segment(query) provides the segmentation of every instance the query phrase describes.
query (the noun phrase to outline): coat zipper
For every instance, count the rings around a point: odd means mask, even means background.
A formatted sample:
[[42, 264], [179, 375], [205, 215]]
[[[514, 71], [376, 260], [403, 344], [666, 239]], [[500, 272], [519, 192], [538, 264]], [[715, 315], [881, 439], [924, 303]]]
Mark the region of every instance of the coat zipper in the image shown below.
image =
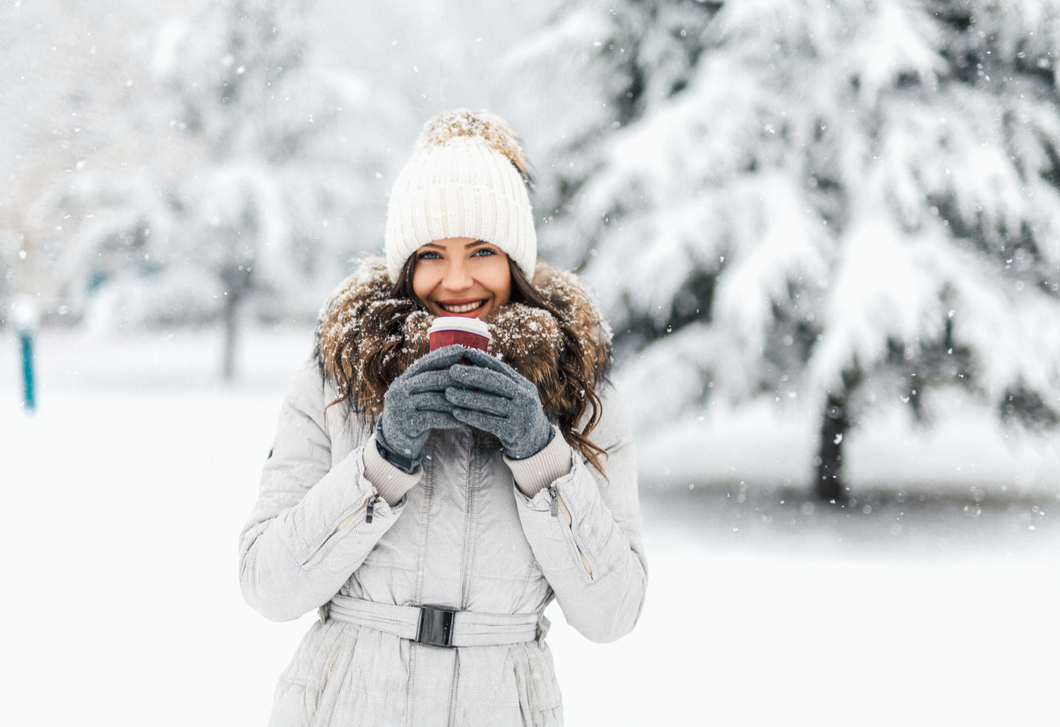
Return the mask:
[[313, 552], [301, 562], [303, 567], [308, 566], [319, 554], [333, 537], [342, 530], [346, 528], [362, 510], [366, 510], [366, 522], [371, 524], [374, 513], [374, 505], [379, 501], [380, 497], [377, 493], [373, 491], [372, 495], [360, 506], [349, 515], [342, 519]]
[[332, 672], [335, 663], [341, 651], [341, 640], [337, 648], [331, 658], [327, 668], [327, 675], [330, 676]]
[[365, 522], [370, 525], [373, 521], [374, 513], [374, 508], [375, 506], [381, 498], [378, 494], [373, 494], [366, 503], [366, 515]]
[[561, 509], [563, 516], [570, 531], [575, 550], [580, 558], [583, 568], [590, 578], [592, 577], [592, 568], [587, 558], [579, 544], [573, 532], [572, 523], [572, 517], [566, 505], [561, 498], [554, 484], [549, 486], [548, 491], [551, 497], [550, 510], [551, 517], [557, 517]]
[[[469, 597], [471, 568], [468, 567], [469, 555], [473, 550], [475, 544], [473, 540], [475, 531], [473, 517], [474, 499], [473, 495], [474, 489], [473, 482], [474, 462], [476, 450], [474, 446], [474, 434], [469, 430], [467, 434], [466, 447], [466, 454], [467, 472], [465, 482], [465, 511], [463, 555], [461, 570], [461, 582], [460, 605], [462, 610], [467, 608]], [[455, 681], [453, 686], [455, 690]]]

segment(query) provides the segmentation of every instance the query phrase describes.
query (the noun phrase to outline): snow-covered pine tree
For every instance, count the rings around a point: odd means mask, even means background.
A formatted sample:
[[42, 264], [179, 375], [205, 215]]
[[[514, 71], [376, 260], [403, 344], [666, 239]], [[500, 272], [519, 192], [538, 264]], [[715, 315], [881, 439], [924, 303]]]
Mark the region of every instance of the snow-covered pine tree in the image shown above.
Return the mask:
[[[936, 386], [966, 386], [990, 403], [1004, 420], [1032, 426], [1055, 424], [1060, 419], [1060, 109], [1054, 63], [1060, 50], [1060, 6], [1047, 0], [1010, 5], [985, 0], [782, 0], [725, 3], [702, 29], [686, 28], [686, 34], [640, 32], [664, 42], [668, 38], [678, 58], [690, 29], [703, 47], [686, 73], [687, 81], [670, 94], [663, 89], [642, 97], [630, 122], [598, 146], [586, 178], [571, 185], [570, 211], [552, 222], [566, 248], [575, 250], [615, 324], [622, 376], [639, 392], [637, 417], [647, 427], [682, 426], [681, 417], [721, 397], [740, 402], [763, 396], [780, 402], [812, 400], [821, 414], [815, 490], [824, 499], [843, 496], [841, 465], [846, 433], [870, 410], [901, 399], [918, 419], [927, 419], [927, 396]], [[649, 28], [656, 22], [651, 3], [629, 5]], [[545, 164], [563, 163], [561, 148]], [[603, 24], [610, 10], [594, 11]], [[652, 86], [650, 74], [637, 85]]]
[[331, 73], [313, 64], [309, 55], [306, 0], [225, 0], [201, 2], [188, 18], [168, 25], [156, 40], [152, 69], [156, 83], [149, 96], [153, 106], [132, 111], [142, 132], [162, 145], [178, 146], [185, 154], [163, 165], [144, 164], [128, 175], [84, 173], [43, 202], [44, 216], [61, 214], [80, 221], [64, 263], [74, 302], [94, 297], [93, 310], [120, 315], [126, 324], [168, 324], [220, 319], [224, 325], [223, 376], [232, 377], [241, 312], [251, 302], [257, 315], [274, 318], [313, 315], [351, 257], [378, 244], [386, 202], [379, 179], [391, 163], [384, 159], [388, 129], [400, 106], [389, 102], [389, 93], [371, 94], [357, 78]]
[[18, 255], [12, 268], [3, 272], [14, 292], [31, 293], [38, 299], [44, 320], [61, 320], [69, 307], [57, 280], [56, 267], [75, 237], [71, 234], [85, 215], [47, 207], [64, 196], [64, 189], [87, 174], [100, 174], [109, 167], [138, 168], [164, 145], [138, 146], [143, 137], [131, 125], [130, 107], [145, 81], [140, 72], [144, 64], [130, 62], [129, 45], [120, 39], [139, 38], [156, 22], [157, 7], [127, 0], [99, 0], [90, 12], [60, 0], [6, 3], [0, 9], [0, 122], [0, 154], [4, 170], [0, 184], [0, 236], [6, 232], [16, 238]]
[[702, 31], [721, 3], [696, 0], [619, 0], [602, 6], [582, 0], [560, 0], [544, 27], [516, 46], [499, 69], [512, 93], [503, 104], [534, 133], [531, 139], [535, 165], [535, 209], [539, 217], [539, 242], [542, 252], [561, 265], [577, 265], [588, 252], [588, 241], [569, 234], [569, 222], [584, 183], [596, 176], [605, 145], [614, 131], [638, 121], [646, 110], [679, 94], [688, 84], [704, 46]]
[[306, 0], [227, 0], [203, 2], [194, 16], [169, 30], [156, 57], [156, 70], [179, 106], [175, 125], [206, 144], [210, 161], [181, 185], [188, 235], [182, 248], [190, 261], [210, 270], [223, 287], [226, 342], [223, 371], [226, 378], [232, 376], [238, 315], [245, 298], [255, 293], [282, 300], [284, 307], [305, 310], [317, 306], [323, 288], [332, 286], [339, 260], [357, 251], [358, 238], [363, 246], [375, 242], [374, 236], [366, 240], [356, 221], [366, 210], [377, 214], [384, 200], [377, 194], [368, 194], [367, 172], [355, 177], [350, 158], [334, 147], [319, 148], [323, 132], [347, 108], [366, 99], [364, 89], [336, 76], [328, 76], [306, 63]]

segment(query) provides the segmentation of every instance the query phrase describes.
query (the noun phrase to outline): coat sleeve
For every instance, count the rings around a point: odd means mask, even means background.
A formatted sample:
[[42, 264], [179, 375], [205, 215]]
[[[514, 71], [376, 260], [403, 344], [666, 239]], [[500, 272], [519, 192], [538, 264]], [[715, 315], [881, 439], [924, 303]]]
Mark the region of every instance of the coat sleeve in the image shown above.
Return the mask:
[[240, 536], [240, 584], [245, 600], [269, 619], [279, 621], [294, 619], [326, 603], [341, 588], [399, 516], [401, 505], [390, 507], [364, 476], [363, 442], [333, 466], [331, 441], [324, 416], [343, 416], [337, 405], [326, 414], [323, 378], [312, 361], [296, 373], [281, 409], [272, 452], [264, 467], [257, 503]]
[[602, 458], [606, 479], [575, 455], [571, 471], [530, 498], [515, 488], [522, 528], [568, 622], [583, 635], [596, 642], [611, 642], [632, 630], [643, 606], [647, 581], [647, 567], [642, 541], [635, 452], [629, 417], [616, 391], [608, 385], [601, 392], [603, 416], [590, 438], [607, 453]]

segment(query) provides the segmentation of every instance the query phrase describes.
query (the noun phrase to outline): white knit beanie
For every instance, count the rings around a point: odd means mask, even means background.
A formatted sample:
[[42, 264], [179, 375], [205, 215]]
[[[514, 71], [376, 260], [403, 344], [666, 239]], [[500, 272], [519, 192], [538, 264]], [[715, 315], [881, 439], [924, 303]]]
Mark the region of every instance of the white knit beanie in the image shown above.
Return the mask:
[[464, 110], [444, 111], [427, 122], [410, 157], [391, 190], [385, 234], [387, 270], [391, 281], [395, 282], [407, 260], [421, 245], [446, 238], [467, 237], [489, 242], [504, 251], [528, 278], [532, 279], [536, 263], [537, 238], [527, 188], [529, 176], [523, 154], [513, 132], [503, 120], [491, 114]]

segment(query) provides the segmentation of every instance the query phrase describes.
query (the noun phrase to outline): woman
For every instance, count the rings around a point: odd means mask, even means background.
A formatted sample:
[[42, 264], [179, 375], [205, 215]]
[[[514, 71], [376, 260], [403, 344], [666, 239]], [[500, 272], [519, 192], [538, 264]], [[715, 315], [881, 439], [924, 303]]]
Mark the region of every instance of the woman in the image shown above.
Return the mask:
[[[605, 376], [609, 360], [609, 330], [590, 296], [575, 277], [538, 264], [526, 164], [515, 137], [502, 120], [487, 114], [456, 110], [431, 119], [391, 192], [385, 238], [386, 261], [367, 261], [341, 285], [321, 314], [315, 358], [296, 373], [283, 407], [256, 507], [241, 536], [241, 585], [246, 601], [271, 620], [289, 620], [319, 607], [320, 620], [310, 629], [277, 687], [271, 725], [562, 725], [561, 699], [545, 637], [549, 625], [541, 612], [556, 597], [569, 623], [593, 641], [608, 642], [630, 631], [638, 618], [646, 587], [634, 454], [627, 414]], [[439, 315], [478, 317], [491, 325], [490, 353], [453, 345], [428, 353], [427, 327]]]

